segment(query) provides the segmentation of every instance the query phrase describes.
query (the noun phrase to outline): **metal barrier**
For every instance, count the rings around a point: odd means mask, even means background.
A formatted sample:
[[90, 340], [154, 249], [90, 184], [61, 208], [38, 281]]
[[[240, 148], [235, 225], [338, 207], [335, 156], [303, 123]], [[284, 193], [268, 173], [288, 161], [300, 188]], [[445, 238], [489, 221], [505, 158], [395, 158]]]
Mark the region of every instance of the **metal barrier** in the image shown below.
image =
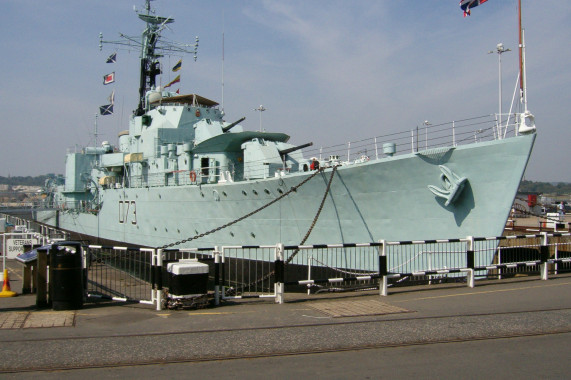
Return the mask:
[[[507, 236], [497, 237], [394, 242], [382, 241], [375, 243], [295, 246], [261, 246], [223, 247], [214, 254], [221, 252], [215, 265], [216, 303], [221, 299], [274, 297], [277, 302], [282, 302], [286, 287], [303, 286], [309, 289], [316, 287], [326, 291], [379, 288], [380, 294], [386, 296], [390, 286], [397, 286], [407, 282], [430, 284], [439, 281], [465, 281], [469, 287], [474, 287], [476, 279], [502, 278], [521, 273], [539, 273], [544, 281], [550, 272], [554, 274], [571, 268], [571, 242], [568, 233], [542, 233], [535, 235]], [[275, 261], [271, 260], [272, 250], [275, 250]]]
[[87, 296], [93, 298], [154, 304], [158, 298], [155, 291], [155, 282], [157, 259], [155, 249], [119, 247], [109, 247], [94, 245], [90, 245], [84, 248], [84, 272]]
[[216, 279], [215, 285], [218, 285], [216, 304], [219, 302], [218, 293], [221, 300], [248, 298], [278, 298], [278, 292], [276, 288], [277, 281], [275, 276], [276, 270], [281, 264], [278, 263], [282, 246], [226, 246], [215, 250], [215, 263], [220, 264], [215, 267], [220, 271], [215, 273]]
[[249, 298], [274, 298], [276, 303], [283, 303], [285, 291], [334, 291], [378, 288], [380, 295], [386, 296], [389, 288], [411, 282], [428, 284], [443, 281], [466, 282], [467, 286], [474, 287], [476, 278], [502, 278], [523, 272], [539, 274], [544, 281], [549, 275], [571, 270], [571, 233], [542, 233], [533, 235], [437, 240], [391, 242], [385, 241], [357, 244], [286, 246], [280, 243], [272, 246], [229, 246], [209, 248], [170, 249], [134, 248], [91, 245], [83, 247], [85, 290], [89, 297], [120, 301], [153, 304], [160, 311], [164, 306], [164, 296], [168, 296], [168, 276], [166, 270], [168, 263], [186, 259], [196, 259], [209, 265], [209, 280], [208, 289], [217, 305], [222, 300]]

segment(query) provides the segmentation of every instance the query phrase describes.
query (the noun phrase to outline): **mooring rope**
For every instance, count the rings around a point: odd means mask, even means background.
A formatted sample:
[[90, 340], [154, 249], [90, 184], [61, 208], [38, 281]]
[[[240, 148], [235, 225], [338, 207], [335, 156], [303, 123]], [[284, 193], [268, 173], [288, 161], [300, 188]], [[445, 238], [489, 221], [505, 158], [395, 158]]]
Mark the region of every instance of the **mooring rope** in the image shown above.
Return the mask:
[[[337, 169], [337, 166], [334, 166], [328, 183], [325, 192], [323, 196], [319, 207], [311, 225], [307, 232], [302, 240], [299, 245], [302, 245], [306, 242], [315, 226], [324, 206], [328, 194], [329, 194], [333, 178]], [[230, 295], [235, 294], [244, 289], [252, 286], [269, 279], [275, 274], [275, 270], [272, 270], [265, 275], [252, 282], [248, 284], [245, 284], [238, 288], [234, 289], [229, 289], [226, 294]], [[286, 261], [285, 259], [284, 265], [286, 265], [292, 261], [295, 256], [299, 253], [300, 249], [298, 247]]]

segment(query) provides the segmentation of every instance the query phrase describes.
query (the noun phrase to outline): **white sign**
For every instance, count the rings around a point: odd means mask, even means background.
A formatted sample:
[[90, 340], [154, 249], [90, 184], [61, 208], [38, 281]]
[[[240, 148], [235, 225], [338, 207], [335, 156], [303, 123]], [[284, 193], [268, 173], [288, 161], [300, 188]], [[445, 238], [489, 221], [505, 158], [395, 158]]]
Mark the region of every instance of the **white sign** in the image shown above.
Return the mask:
[[27, 239], [6, 239], [6, 258], [10, 259], [14, 259], [19, 254], [24, 253], [24, 246], [38, 245], [39, 243], [38, 239], [34, 238]]

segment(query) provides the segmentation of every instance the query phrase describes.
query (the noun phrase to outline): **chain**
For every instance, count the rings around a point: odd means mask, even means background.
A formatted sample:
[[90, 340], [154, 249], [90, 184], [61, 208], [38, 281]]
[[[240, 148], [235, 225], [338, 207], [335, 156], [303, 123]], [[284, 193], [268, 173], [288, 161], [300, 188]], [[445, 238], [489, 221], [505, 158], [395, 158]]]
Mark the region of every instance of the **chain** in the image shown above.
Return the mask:
[[[321, 201], [321, 203], [316, 214], [312, 223], [306, 234], [302, 240], [299, 245], [303, 245], [307, 240], [317, 222], [317, 221], [324, 206], [325, 201], [330, 190], [331, 185], [337, 168], [337, 166], [334, 166], [324, 195]], [[286, 265], [291, 262], [296, 255], [297, 255], [300, 250], [298, 247], [292, 254], [285, 262]]]
[[[239, 218], [235, 220], [218, 227], [206, 232], [196, 235], [192, 237], [158, 247], [156, 249], [163, 249], [173, 247], [177, 245], [189, 242], [208, 235], [226, 228], [248, 218], [257, 213], [279, 201], [298, 189], [310, 180], [316, 176], [325, 169], [321, 168], [320, 169], [308, 177], [297, 185], [292, 187], [286, 192], [281, 195], [267, 204]], [[337, 169], [334, 167], [333, 172]]]
[[[306, 241], [311, 233], [317, 221], [324, 206], [325, 201], [329, 193], [333, 178], [337, 169], [337, 166], [334, 166], [325, 192], [317, 212], [309, 229], [299, 245], [303, 245]], [[225, 294], [229, 295], [235, 294], [244, 289], [252, 286], [269, 279], [275, 274], [275, 270], [274, 270], [248, 284], [245, 284], [238, 288], [234, 289], [229, 289]], [[291, 262], [301, 249], [297, 248], [292, 254], [284, 263], [284, 266]]]

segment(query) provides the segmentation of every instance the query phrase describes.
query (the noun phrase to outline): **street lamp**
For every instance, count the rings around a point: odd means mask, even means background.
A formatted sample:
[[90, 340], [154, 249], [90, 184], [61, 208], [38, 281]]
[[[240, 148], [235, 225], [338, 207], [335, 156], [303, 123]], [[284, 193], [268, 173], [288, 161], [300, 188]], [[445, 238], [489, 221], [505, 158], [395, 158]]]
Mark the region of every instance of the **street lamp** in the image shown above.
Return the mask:
[[256, 111], [260, 112], [260, 132], [262, 132], [262, 112], [266, 111], [267, 109], [262, 105], [258, 106], [260, 107], [253, 109]]
[[[498, 55], [499, 69], [499, 112], [498, 121], [499, 119], [498, 128], [498, 138], [501, 139], [502, 107], [502, 82], [501, 59], [501, 54], [512, 50], [508, 48], [504, 48], [503, 43], [498, 43], [496, 47], [496, 51], [495, 51]], [[488, 55], [494, 53], [494, 51], [488, 51]]]

